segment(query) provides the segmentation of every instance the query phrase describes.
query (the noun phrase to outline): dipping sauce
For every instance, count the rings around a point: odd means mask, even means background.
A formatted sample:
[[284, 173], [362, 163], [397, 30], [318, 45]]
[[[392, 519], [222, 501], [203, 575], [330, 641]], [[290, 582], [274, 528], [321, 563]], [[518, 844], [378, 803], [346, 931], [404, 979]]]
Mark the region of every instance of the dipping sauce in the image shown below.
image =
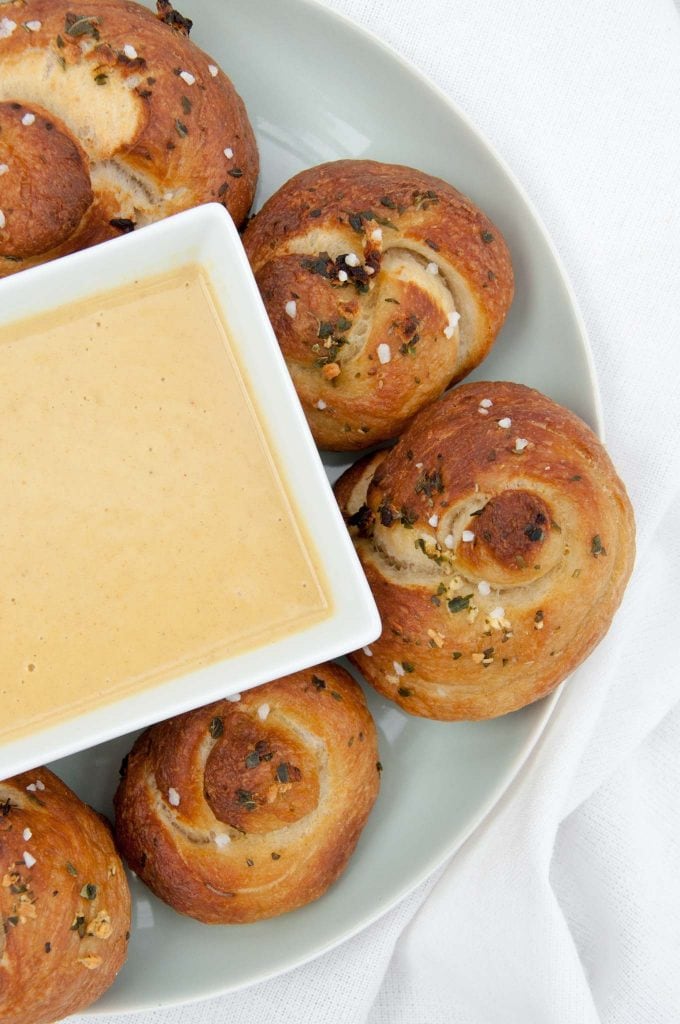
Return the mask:
[[298, 524], [206, 278], [198, 267], [189, 266], [169, 275], [140, 281], [57, 311], [0, 328], [0, 740], [9, 740], [298, 630], [331, 614], [314, 556]]

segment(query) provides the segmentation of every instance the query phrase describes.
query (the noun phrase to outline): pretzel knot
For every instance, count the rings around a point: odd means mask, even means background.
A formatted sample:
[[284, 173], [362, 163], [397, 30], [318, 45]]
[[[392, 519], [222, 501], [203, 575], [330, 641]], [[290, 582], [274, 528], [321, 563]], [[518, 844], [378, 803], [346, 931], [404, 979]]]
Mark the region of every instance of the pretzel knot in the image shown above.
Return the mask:
[[257, 148], [245, 108], [228, 77], [187, 37], [191, 23], [161, 1], [158, 18], [142, 6], [118, 0], [98, 0], [73, 8], [62, 0], [13, 0], [0, 6], [0, 276], [85, 247], [204, 202], [221, 201], [239, 224], [245, 217], [253, 198], [258, 169]]
[[116, 800], [116, 840], [131, 866], [155, 893], [180, 912], [210, 923], [246, 922], [280, 914], [318, 898], [342, 871], [357, 842], [379, 789], [376, 731], [359, 685], [341, 668], [328, 664], [272, 682], [242, 695], [237, 701], [224, 700], [156, 725], [140, 737], [127, 760]]
[[351, 657], [372, 685], [412, 713], [439, 719], [487, 718], [512, 711], [548, 693], [583, 660], [608, 629], [632, 568], [635, 544], [633, 515], [626, 491], [602, 445], [588, 427], [573, 414], [532, 389], [512, 383], [464, 384], [421, 413], [393, 449], [369, 456], [344, 473], [335, 490], [381, 613], [383, 632], [380, 640]]
[[453, 382], [468, 374], [487, 354], [503, 322], [513, 297], [513, 279], [509, 253], [500, 232], [476, 206], [444, 181], [408, 168], [368, 161], [345, 160], [303, 171], [280, 189], [249, 224], [243, 239], [266, 307], [318, 445], [337, 450], [357, 449], [397, 435], [419, 409], [433, 401]]

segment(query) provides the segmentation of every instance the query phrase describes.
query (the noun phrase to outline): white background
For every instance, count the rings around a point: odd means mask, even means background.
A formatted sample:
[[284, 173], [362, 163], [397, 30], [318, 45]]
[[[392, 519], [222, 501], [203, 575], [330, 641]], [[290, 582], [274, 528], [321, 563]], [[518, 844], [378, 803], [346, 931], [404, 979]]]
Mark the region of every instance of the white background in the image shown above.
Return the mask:
[[608, 446], [635, 503], [639, 540], [636, 571], [613, 629], [566, 694], [528, 766], [491, 817], [444, 870], [366, 932], [333, 952], [277, 980], [207, 1003], [129, 1018], [100, 1017], [102, 1024], [214, 1024], [361, 1024], [582, 1024], [651, 1024], [680, 1022], [680, 643], [680, 31], [679, 11], [669, 0], [324, 0], [373, 31], [421, 68], [456, 101], [510, 165], [540, 212], [571, 278], [589, 332], [602, 392]]

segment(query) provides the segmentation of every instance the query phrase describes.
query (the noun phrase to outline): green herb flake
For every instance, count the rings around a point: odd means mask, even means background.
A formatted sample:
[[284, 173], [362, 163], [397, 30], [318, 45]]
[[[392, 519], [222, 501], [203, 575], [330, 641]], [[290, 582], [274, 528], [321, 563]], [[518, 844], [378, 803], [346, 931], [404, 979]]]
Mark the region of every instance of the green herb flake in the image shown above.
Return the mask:
[[458, 651], [454, 651], [453, 653], [452, 651], [452, 659], [455, 660], [459, 660], [462, 656], [462, 652]]
[[396, 204], [391, 198], [387, 196], [380, 197], [380, 204], [385, 207], [389, 209], [396, 209]]
[[343, 699], [342, 695], [339, 692], [335, 691], [330, 691], [330, 693], [331, 697], [337, 701], [342, 701]]
[[402, 525], [407, 529], [411, 529], [418, 518], [416, 513], [405, 506], [402, 506], [400, 513]]
[[603, 546], [600, 535], [596, 535], [592, 538], [591, 547], [591, 552], [594, 557], [597, 557], [601, 555], [606, 555], [606, 548]]
[[383, 771], [383, 766], [381, 762], [377, 760], [376, 764], [376, 768], [379, 774]]
[[224, 731], [224, 726], [223, 719], [217, 715], [211, 721], [209, 727], [209, 733], [212, 738], [216, 739], [222, 736]]
[[96, 898], [97, 894], [97, 885], [90, 883], [85, 884], [80, 892], [80, 896], [84, 899], [92, 901]]
[[48, 940], [44, 945], [44, 950], [47, 955], [51, 952], [51, 944]]
[[332, 322], [326, 321], [320, 321], [317, 337], [320, 339], [325, 339], [331, 337], [334, 332], [334, 327]]
[[227, 172], [230, 177], [237, 178], [241, 178], [243, 175], [243, 170], [238, 167], [234, 167]]
[[311, 679], [312, 683], [318, 691], [320, 691], [326, 688], [326, 682], [322, 679], [316, 675], [312, 675]]
[[337, 321], [335, 327], [336, 332], [344, 332], [349, 330], [352, 326], [352, 322], [344, 317], [340, 317]]
[[245, 765], [247, 769], [251, 769], [257, 767], [260, 762], [260, 754], [256, 751], [251, 751], [246, 755], [245, 760]]
[[271, 855], [271, 859], [275, 861], [279, 860], [282, 856], [277, 852], [272, 852]]
[[402, 666], [405, 672], [410, 674], [414, 672], [414, 667], [413, 663], [407, 661], [403, 661]]
[[104, 73], [98, 73], [94, 78], [95, 83], [100, 86], [107, 84], [108, 80], [108, 75]]
[[183, 122], [176, 118], [175, 123], [175, 129], [178, 135], [183, 138], [187, 136], [189, 133], [187, 126]]
[[569, 478], [569, 482], [576, 482], [581, 480], [582, 478], [580, 474], [574, 474]]
[[181, 101], [183, 112], [187, 115], [191, 113], [192, 108], [192, 104], [190, 100], [187, 96], [183, 95]]
[[66, 869], [68, 873], [72, 876], [76, 877], [78, 873], [77, 870], [69, 860], [66, 864]]
[[534, 616], [534, 623], [538, 623], [542, 622], [544, 618], [544, 614], [542, 610], [537, 610]]
[[470, 602], [473, 596], [472, 593], [464, 596], [457, 596], [448, 601], [448, 607], [450, 612], [455, 613], [462, 611], [469, 608]]
[[287, 763], [281, 763], [278, 767], [276, 771], [276, 777], [279, 782], [284, 784], [289, 782], [290, 778], [289, 767]]
[[413, 690], [409, 688], [405, 687], [398, 687], [398, 695], [407, 698], [413, 696]]
[[486, 244], [488, 244], [494, 241], [494, 235], [487, 230], [483, 230], [481, 234], [482, 241]]
[[250, 858], [246, 858], [246, 864], [249, 868], [250, 867], [254, 866], [254, 861]]
[[96, 26], [101, 22], [99, 18], [92, 16], [78, 15], [68, 11], [65, 17], [65, 33], [75, 38], [83, 36], [90, 36], [98, 41], [101, 37]]

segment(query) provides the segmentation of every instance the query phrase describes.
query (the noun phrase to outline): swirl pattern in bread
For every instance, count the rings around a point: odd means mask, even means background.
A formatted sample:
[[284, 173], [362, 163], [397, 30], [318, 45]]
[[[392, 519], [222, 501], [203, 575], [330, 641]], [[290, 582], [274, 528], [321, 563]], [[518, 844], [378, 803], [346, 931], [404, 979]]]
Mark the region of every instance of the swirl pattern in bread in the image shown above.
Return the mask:
[[160, 0], [158, 18], [141, 5], [123, 0], [92, 0], [75, 8], [62, 0], [15, 0], [0, 6], [0, 276], [109, 238], [209, 200], [223, 203], [238, 225], [247, 215], [254, 193], [258, 169], [257, 148], [245, 108], [228, 77], [187, 37], [191, 23], [172, 10], [167, 0]]
[[394, 448], [365, 458], [347, 471], [336, 484], [337, 495], [381, 614], [383, 631], [379, 641], [350, 657], [374, 687], [412, 713], [438, 719], [480, 719], [511, 712], [549, 693], [587, 656], [609, 627], [631, 571], [634, 557], [634, 520], [627, 493], [600, 441], [578, 417], [531, 388], [511, 383], [462, 384], [419, 415]]
[[160, 897], [177, 910], [207, 923], [239, 923], [279, 915], [317, 899], [342, 872], [359, 838], [379, 790], [376, 731], [361, 690], [345, 670], [328, 663], [251, 690], [236, 700], [224, 700], [153, 726], [138, 739], [124, 765], [123, 776], [115, 799], [118, 846], [135, 872]]
[[273, 195], [247, 226], [244, 243], [266, 307], [315, 438], [320, 447], [337, 450], [359, 449], [397, 435], [419, 409], [433, 401], [453, 382], [468, 374], [488, 353], [507, 314], [513, 296], [513, 276], [508, 250], [498, 228], [467, 198], [446, 182], [411, 168], [365, 160], [343, 160], [311, 168], [294, 177]]
[[0, 783], [0, 1018], [4, 1024], [46, 1024], [84, 1009], [104, 993], [125, 961], [130, 924], [130, 896], [125, 873], [107, 825], [50, 771], [41, 767]]

